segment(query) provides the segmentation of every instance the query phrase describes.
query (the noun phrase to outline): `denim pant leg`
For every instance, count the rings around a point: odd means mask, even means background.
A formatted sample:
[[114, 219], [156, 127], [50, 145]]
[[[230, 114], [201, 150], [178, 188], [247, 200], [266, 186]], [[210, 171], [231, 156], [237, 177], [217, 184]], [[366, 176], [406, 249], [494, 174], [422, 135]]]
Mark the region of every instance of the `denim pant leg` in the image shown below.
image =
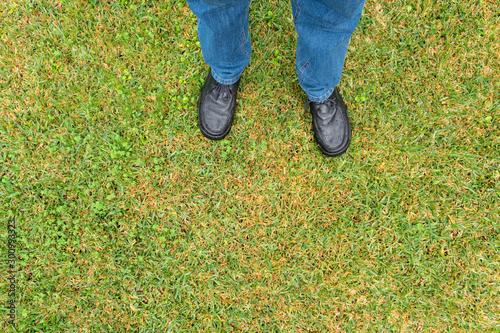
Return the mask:
[[300, 84], [311, 101], [319, 102], [328, 98], [340, 81], [345, 57], [350, 39], [360, 19], [365, 0], [291, 0], [295, 25], [298, 35], [296, 62], [296, 70]]
[[227, 84], [235, 83], [240, 77], [243, 71], [248, 64], [250, 59], [251, 47], [249, 32], [249, 5], [251, 0], [188, 0], [188, 4], [193, 12], [197, 17], [198, 27], [198, 36], [205, 62], [210, 66], [213, 77], [220, 83]]

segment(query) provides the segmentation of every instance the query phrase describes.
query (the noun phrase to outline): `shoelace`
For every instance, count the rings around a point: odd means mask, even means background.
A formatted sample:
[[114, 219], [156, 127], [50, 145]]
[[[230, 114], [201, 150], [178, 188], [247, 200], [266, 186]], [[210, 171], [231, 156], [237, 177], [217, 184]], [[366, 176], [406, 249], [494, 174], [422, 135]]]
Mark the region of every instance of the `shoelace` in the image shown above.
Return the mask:
[[217, 82], [213, 84], [211, 88], [211, 91], [215, 91], [217, 94], [217, 100], [221, 95], [223, 99], [226, 100], [232, 95], [231, 90], [229, 85], [225, 85], [218, 82]]
[[[336, 105], [336, 101], [334, 96], [331, 96], [331, 99], [330, 97], [325, 100], [326, 101], [318, 102], [314, 102], [320, 104], [325, 104], [330, 108], [334, 108], [334, 112], [332, 116], [332, 118], [334, 117], [338, 109], [333, 107]], [[307, 100], [304, 105], [305, 110], [306, 114], [308, 112], [307, 107], [309, 105], [315, 101]]]

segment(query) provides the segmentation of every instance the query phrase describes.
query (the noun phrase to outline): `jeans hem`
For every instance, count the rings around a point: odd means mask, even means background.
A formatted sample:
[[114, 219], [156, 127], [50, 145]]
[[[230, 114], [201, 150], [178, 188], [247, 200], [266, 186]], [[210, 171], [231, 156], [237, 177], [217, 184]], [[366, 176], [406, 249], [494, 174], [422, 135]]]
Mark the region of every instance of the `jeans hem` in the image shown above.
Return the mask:
[[237, 75], [237, 76], [230, 79], [224, 79], [217, 75], [213, 69], [211, 69], [211, 73], [214, 79], [218, 82], [225, 85], [229, 85], [234, 83], [238, 81], [240, 79], [241, 75], [242, 74]]
[[333, 92], [335, 88], [334, 86], [333, 88], [329, 88], [329, 90], [324, 94], [318, 97], [314, 96], [311, 95], [306, 92], [308, 99], [313, 102], [322, 102], [329, 98]]

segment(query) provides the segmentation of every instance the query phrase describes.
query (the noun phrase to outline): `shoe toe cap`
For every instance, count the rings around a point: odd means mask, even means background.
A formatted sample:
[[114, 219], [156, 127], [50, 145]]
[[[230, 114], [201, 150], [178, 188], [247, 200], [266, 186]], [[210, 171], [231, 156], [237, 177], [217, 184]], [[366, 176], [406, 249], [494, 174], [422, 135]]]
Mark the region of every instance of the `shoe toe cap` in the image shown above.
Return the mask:
[[330, 156], [334, 156], [339, 155], [346, 151], [348, 147], [350, 142], [351, 132], [350, 127], [349, 120], [338, 117], [335, 121], [325, 124], [315, 126], [315, 133], [316, 139], [321, 149], [326, 155]]
[[200, 106], [199, 111], [199, 120], [200, 128], [203, 134], [210, 139], [216, 140], [221, 139], [228, 133], [231, 127], [232, 122], [234, 114], [234, 108], [228, 107], [220, 108], [216, 108], [209, 104]]
[[345, 146], [346, 140], [347, 139], [345, 133], [334, 133], [323, 140], [324, 145], [328, 151], [337, 151], [343, 147]]
[[349, 145], [350, 139], [349, 135], [345, 133], [341, 133], [339, 134], [332, 135], [325, 138], [318, 138], [317, 136], [317, 141], [322, 151], [326, 154], [332, 156], [339, 155], [346, 151]]
[[220, 135], [224, 133], [227, 129], [227, 126], [228, 120], [220, 117], [208, 117], [210, 118], [205, 118], [203, 123], [205, 130], [213, 135]]

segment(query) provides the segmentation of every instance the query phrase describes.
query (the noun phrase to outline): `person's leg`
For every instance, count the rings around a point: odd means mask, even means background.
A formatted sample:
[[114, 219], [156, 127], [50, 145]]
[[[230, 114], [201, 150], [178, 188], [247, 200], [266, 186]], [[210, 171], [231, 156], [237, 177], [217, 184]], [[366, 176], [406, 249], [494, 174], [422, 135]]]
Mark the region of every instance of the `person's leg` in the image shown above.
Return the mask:
[[295, 25], [298, 35], [296, 62], [296, 70], [300, 84], [310, 100], [317, 102], [324, 101], [333, 93], [334, 89], [339, 83], [350, 38], [359, 22], [365, 0], [291, 0]]
[[292, 0], [295, 27], [298, 33], [296, 69], [300, 84], [307, 95], [310, 108], [315, 139], [324, 154], [328, 156], [336, 156], [344, 153], [349, 148], [351, 137], [351, 127], [346, 105], [343, 100], [337, 88], [342, 73], [344, 61], [350, 38], [359, 21], [365, 0]]
[[248, 26], [249, 24], [249, 8], [250, 0], [188, 0], [188, 4], [193, 12], [197, 17], [198, 27], [198, 35], [204, 59], [211, 69], [211, 73], [215, 80], [223, 84], [229, 85], [238, 81], [243, 71], [250, 61], [251, 45]]
[[199, 127], [203, 135], [212, 140], [221, 140], [228, 134], [231, 128], [236, 106], [236, 98], [242, 72], [248, 64], [250, 59], [251, 45], [248, 28], [250, 0], [188, 0], [189, 6], [197, 17], [198, 25], [198, 35], [204, 59], [211, 69], [201, 90], [198, 105], [198, 115]]

